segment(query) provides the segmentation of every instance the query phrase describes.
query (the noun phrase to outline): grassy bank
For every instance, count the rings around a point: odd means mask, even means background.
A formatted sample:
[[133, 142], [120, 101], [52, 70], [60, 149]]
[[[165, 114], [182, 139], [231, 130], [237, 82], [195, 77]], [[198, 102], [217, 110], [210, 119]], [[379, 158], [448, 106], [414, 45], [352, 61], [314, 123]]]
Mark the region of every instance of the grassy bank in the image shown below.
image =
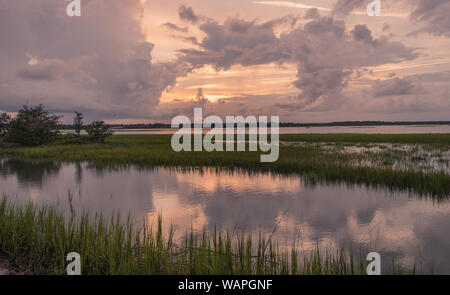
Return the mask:
[[[89, 217], [86, 213], [79, 216], [73, 211], [68, 219], [55, 207], [43, 207], [37, 208], [30, 203], [24, 206], [14, 205], [3, 199], [0, 203], [0, 256], [6, 257], [12, 268], [32, 274], [65, 274], [66, 265], [65, 256], [71, 252], [77, 252], [81, 255], [82, 274], [287, 274], [342, 275], [365, 274], [366, 262], [362, 251], [356, 256], [350, 252], [340, 251], [331, 253], [322, 249], [317, 249], [308, 254], [301, 254], [294, 244], [290, 253], [281, 252], [277, 246], [277, 242], [262, 236], [255, 238], [248, 235], [234, 235], [224, 231], [205, 232], [199, 235], [187, 234], [183, 241], [177, 243], [173, 241], [173, 232], [163, 233], [161, 218], [154, 231], [145, 226], [134, 228], [130, 221], [122, 223], [119, 218], [106, 219], [99, 215]], [[398, 265], [391, 268], [391, 274], [403, 273]]]
[[[171, 135], [117, 135], [109, 138], [105, 144], [93, 144], [73, 145], [61, 143], [41, 147], [25, 148], [1, 148], [0, 156], [7, 156], [19, 159], [33, 161], [90, 161], [96, 164], [108, 166], [119, 165], [133, 165], [145, 167], [157, 166], [174, 167], [215, 167], [225, 169], [243, 169], [248, 171], [269, 172], [284, 174], [298, 174], [311, 183], [343, 183], [351, 185], [364, 185], [374, 188], [384, 188], [394, 191], [407, 191], [422, 196], [430, 196], [437, 199], [447, 199], [450, 194], [450, 174], [444, 171], [416, 169], [414, 161], [398, 168], [393, 161], [412, 161], [406, 158], [408, 150], [402, 154], [387, 150], [377, 153], [357, 153], [331, 152], [313, 145], [281, 145], [279, 161], [272, 163], [260, 163], [260, 152], [174, 152], [170, 145]], [[450, 134], [409, 135], [392, 135], [332, 134], [330, 135], [281, 135], [280, 140], [286, 142], [331, 142], [337, 145], [379, 143], [386, 143], [419, 145], [438, 150], [438, 153], [446, 153], [450, 146]]]

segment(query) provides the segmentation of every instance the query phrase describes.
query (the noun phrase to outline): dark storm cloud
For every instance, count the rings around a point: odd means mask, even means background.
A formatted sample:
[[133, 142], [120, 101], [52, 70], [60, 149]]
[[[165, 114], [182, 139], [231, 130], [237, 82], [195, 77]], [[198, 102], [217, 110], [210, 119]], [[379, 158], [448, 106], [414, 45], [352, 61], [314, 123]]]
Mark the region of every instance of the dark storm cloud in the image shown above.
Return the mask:
[[121, 115], [127, 117], [148, 115], [159, 102], [160, 94], [168, 87], [175, 84], [176, 78], [185, 74], [186, 70], [181, 63], [153, 63], [151, 55], [154, 45], [146, 41], [146, 37], [141, 31], [141, 23], [138, 16], [142, 15], [143, 9], [139, 0], [111, 0], [107, 1], [97, 0], [83, 1], [82, 17], [69, 18], [65, 13], [66, 2], [49, 0], [23, 0], [19, 1], [1, 1], [0, 10], [0, 37], [2, 49], [0, 53], [0, 82], [0, 109], [14, 111], [24, 104], [35, 104], [44, 103], [49, 109], [70, 112], [74, 109], [87, 110], [93, 114], [100, 114], [104, 117]]

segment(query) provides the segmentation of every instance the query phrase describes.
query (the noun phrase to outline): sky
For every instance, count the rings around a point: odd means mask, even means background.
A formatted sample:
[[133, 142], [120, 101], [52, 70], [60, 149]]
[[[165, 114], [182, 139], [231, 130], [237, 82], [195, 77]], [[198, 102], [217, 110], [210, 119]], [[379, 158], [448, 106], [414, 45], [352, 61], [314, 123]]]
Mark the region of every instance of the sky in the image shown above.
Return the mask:
[[64, 116], [62, 121], [70, 123], [74, 109], [83, 112], [87, 121], [97, 119], [113, 123], [169, 123], [177, 115], [192, 116], [194, 107], [202, 107], [204, 115], [280, 116], [280, 122], [321, 122], [366, 120], [411, 121], [450, 120], [450, 0], [381, 0], [381, 16], [367, 16], [366, 7], [373, 0], [292, 0], [286, 1], [220, 0], [81, 0], [81, 16], [70, 17], [65, 13], [69, 0], [0, 0], [0, 110], [14, 114], [21, 106], [43, 104], [46, 109]]

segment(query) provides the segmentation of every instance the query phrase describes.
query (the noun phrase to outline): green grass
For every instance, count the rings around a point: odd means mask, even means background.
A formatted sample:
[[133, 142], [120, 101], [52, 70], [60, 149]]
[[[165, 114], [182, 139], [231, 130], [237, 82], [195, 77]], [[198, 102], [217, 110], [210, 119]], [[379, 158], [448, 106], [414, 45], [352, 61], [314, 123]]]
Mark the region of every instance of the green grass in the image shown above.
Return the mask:
[[[282, 252], [277, 246], [277, 242], [261, 235], [255, 238], [249, 235], [233, 235], [226, 231], [202, 232], [199, 236], [190, 231], [178, 245], [173, 239], [173, 231], [163, 233], [161, 217], [155, 229], [145, 225], [136, 229], [129, 220], [121, 223], [119, 215], [108, 220], [96, 213], [92, 218], [86, 213], [79, 215], [72, 210], [67, 218], [58, 208], [46, 206], [37, 208], [31, 203], [24, 205], [10, 204], [5, 197], [0, 203], [0, 255], [6, 257], [11, 267], [32, 274], [65, 274], [67, 263], [64, 259], [69, 252], [78, 252], [81, 257], [82, 274], [252, 274], [272, 274], [345, 275], [365, 274], [366, 264], [364, 252], [360, 251], [360, 255], [353, 255], [351, 251], [342, 251], [332, 252], [317, 248], [308, 254], [298, 251], [294, 244], [289, 253]], [[392, 274], [398, 274], [403, 272], [400, 266], [393, 263]]]
[[[394, 163], [402, 160], [402, 156], [399, 152], [384, 150], [378, 153], [355, 154], [339, 152], [330, 152], [314, 146], [281, 146], [279, 161], [272, 163], [260, 163], [260, 152], [173, 152], [170, 145], [171, 135], [117, 135], [109, 138], [105, 144], [85, 144], [81, 145], [55, 144], [41, 147], [25, 148], [4, 148], [0, 150], [0, 155], [28, 161], [91, 161], [98, 165], [110, 166], [131, 165], [143, 167], [151, 167], [155, 166], [196, 168], [201, 167], [214, 167], [222, 169], [241, 169], [252, 172], [270, 172], [282, 174], [298, 174], [306, 181], [312, 184], [319, 183], [334, 183], [350, 185], [364, 185], [371, 188], [410, 192], [419, 196], [430, 196], [439, 200], [449, 199], [450, 193], [450, 175], [445, 171], [429, 171], [422, 169], [414, 169], [415, 164], [404, 165], [411, 168], [395, 168]], [[396, 143], [420, 144], [430, 148], [436, 148], [446, 152], [450, 146], [450, 134], [415, 135], [394, 135], [329, 134], [331, 135], [280, 135], [280, 141], [327, 142], [339, 145], [362, 143]]]

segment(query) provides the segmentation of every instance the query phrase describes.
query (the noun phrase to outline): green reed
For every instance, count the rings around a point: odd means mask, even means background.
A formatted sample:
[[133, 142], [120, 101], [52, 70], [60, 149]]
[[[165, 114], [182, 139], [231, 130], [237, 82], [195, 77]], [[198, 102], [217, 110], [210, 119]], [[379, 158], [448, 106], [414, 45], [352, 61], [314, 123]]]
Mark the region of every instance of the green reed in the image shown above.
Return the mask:
[[[359, 255], [354, 255], [352, 251], [340, 251], [332, 252], [318, 247], [311, 252], [299, 251], [297, 246], [293, 244], [290, 251], [280, 249], [278, 242], [261, 234], [255, 237], [250, 234], [234, 234], [216, 229], [212, 232], [203, 231], [198, 235], [192, 230], [185, 235], [181, 242], [175, 242], [173, 228], [165, 232], [160, 217], [155, 228], [147, 224], [137, 227], [132, 224], [130, 216], [123, 222], [118, 214], [110, 218], [97, 214], [90, 217], [87, 213], [77, 214], [71, 207], [69, 216], [56, 207], [48, 206], [35, 207], [32, 203], [21, 205], [11, 203], [4, 197], [0, 202], [0, 256], [5, 256], [12, 269], [32, 274], [65, 274], [67, 263], [64, 259], [69, 252], [78, 252], [81, 257], [82, 274], [250, 274], [323, 275], [354, 275], [365, 274], [366, 264], [364, 251], [360, 251]], [[398, 273], [401, 268], [393, 268], [393, 273]]]

